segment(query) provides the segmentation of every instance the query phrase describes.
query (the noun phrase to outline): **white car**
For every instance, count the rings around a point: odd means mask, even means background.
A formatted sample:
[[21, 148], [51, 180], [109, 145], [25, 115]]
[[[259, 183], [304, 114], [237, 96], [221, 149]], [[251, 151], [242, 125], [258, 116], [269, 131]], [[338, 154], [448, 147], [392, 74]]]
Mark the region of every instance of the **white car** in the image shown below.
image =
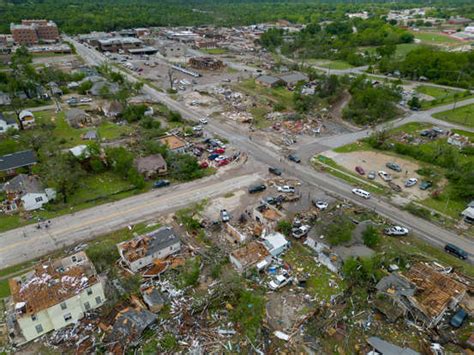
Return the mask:
[[313, 201], [314, 206], [318, 208], [319, 210], [323, 210], [327, 209], [328, 205], [328, 202], [321, 200], [316, 200], [318, 201]]
[[221, 219], [223, 222], [227, 222], [230, 221], [230, 216], [227, 210], [225, 209], [223, 209], [220, 211]]
[[295, 192], [295, 188], [291, 186], [287, 185], [283, 185], [285, 186], [278, 186], [277, 189], [279, 192], [289, 193], [293, 193]]
[[217, 162], [221, 161], [229, 159], [228, 158], [228, 157], [224, 155], [221, 155], [217, 157], [213, 160]]
[[391, 181], [392, 179], [391, 175], [384, 171], [378, 171], [378, 175], [385, 181]]
[[393, 227], [386, 228], [385, 227], [384, 232], [386, 235], [395, 236], [404, 236], [408, 234], [409, 232], [409, 230], [407, 228], [399, 226], [391, 226]]
[[284, 275], [278, 275], [273, 278], [274, 279], [269, 282], [269, 288], [274, 291], [285, 286], [287, 284], [293, 279], [287, 275], [283, 274]]
[[201, 125], [197, 125], [192, 128], [194, 132], [195, 131], [202, 131], [203, 127]]
[[203, 118], [199, 119], [199, 121], [200, 123], [206, 125], [204, 124], [208, 124], [208, 120], [206, 118]]
[[87, 103], [92, 102], [92, 99], [90, 98], [81, 98], [80, 101], [82, 103]]
[[293, 237], [298, 239], [302, 237], [307, 235], [311, 228], [311, 226], [307, 225], [302, 225], [302, 226], [295, 228], [292, 229], [292, 235]]
[[417, 178], [409, 178], [405, 183], [405, 187], [411, 187], [417, 184], [418, 181]]
[[369, 199], [371, 195], [370, 193], [364, 190], [358, 188], [354, 188], [352, 191], [355, 195], [357, 195], [366, 199]]

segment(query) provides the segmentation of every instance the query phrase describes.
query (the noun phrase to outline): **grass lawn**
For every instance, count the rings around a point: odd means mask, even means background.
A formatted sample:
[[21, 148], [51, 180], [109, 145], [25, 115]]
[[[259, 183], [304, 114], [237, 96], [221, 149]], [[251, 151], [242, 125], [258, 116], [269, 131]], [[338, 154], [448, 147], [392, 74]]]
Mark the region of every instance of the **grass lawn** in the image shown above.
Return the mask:
[[350, 64], [344, 61], [338, 60], [315, 60], [309, 62], [320, 67], [331, 69], [340, 70], [350, 69], [354, 67]]
[[474, 127], [474, 104], [471, 104], [451, 110], [446, 111], [434, 114], [433, 117], [447, 121], [459, 124], [470, 127]]
[[[317, 265], [314, 260], [314, 253], [299, 242], [293, 242], [290, 250], [287, 251], [283, 258], [287, 263], [291, 265], [295, 272], [303, 274], [308, 273], [311, 275], [307, 282], [308, 291], [319, 300], [324, 300], [329, 301], [331, 296], [337, 293], [342, 292], [345, 287], [345, 282], [326, 268], [326, 267]], [[330, 286], [330, 279], [337, 285], [337, 288]]]
[[400, 44], [396, 45], [396, 51], [394, 57], [397, 59], [404, 59], [408, 53], [415, 49], [419, 48], [419, 45], [417, 44], [410, 43], [406, 43], [404, 44]]
[[472, 132], [467, 131], [463, 130], [456, 129], [452, 129], [451, 131], [458, 134], [468, 137], [473, 141], [474, 141], [474, 133]]
[[10, 290], [8, 282], [8, 279], [0, 281], [0, 299], [7, 297], [10, 295]]
[[434, 44], [438, 45], [447, 44], [458, 44], [461, 42], [460, 41], [446, 35], [437, 33], [427, 32], [414, 32], [415, 38], [420, 40], [422, 43], [429, 44]]
[[201, 51], [211, 55], [218, 55], [225, 54], [229, 51], [225, 48], [211, 48], [207, 49], [201, 49]]
[[460, 219], [460, 214], [466, 207], [466, 202], [455, 198], [450, 197], [450, 192], [448, 187], [441, 193], [439, 197], [435, 198], [430, 197], [430, 198], [421, 201], [421, 204], [438, 211], [451, 217], [455, 219]]
[[466, 93], [457, 91], [444, 88], [429, 86], [425, 85], [421, 85], [416, 88], [416, 92], [431, 96], [435, 99], [431, 101], [423, 100], [421, 101], [422, 109], [426, 109], [438, 106], [447, 104], [452, 103], [456, 100], [458, 101], [473, 97], [473, 95]]

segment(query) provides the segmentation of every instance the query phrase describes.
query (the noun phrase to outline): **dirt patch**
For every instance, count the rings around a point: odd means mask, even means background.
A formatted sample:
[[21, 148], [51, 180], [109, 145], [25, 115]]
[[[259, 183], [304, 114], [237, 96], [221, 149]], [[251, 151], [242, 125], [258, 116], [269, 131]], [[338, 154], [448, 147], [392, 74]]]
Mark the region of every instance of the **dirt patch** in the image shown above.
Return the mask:
[[289, 289], [286, 289], [281, 292], [272, 292], [268, 294], [268, 302], [266, 307], [267, 311], [267, 319], [268, 323], [272, 329], [284, 331], [290, 331], [296, 322], [304, 317], [308, 313], [312, 306], [312, 302], [308, 301], [304, 294], [295, 292]]
[[[402, 195], [406, 195], [407, 198], [416, 199], [424, 199], [429, 197], [431, 190], [426, 190], [424, 191], [419, 189], [418, 185], [406, 189], [404, 186], [405, 181], [409, 178], [417, 178], [420, 183], [424, 178], [415, 172], [422, 166], [414, 162], [397, 157], [394, 157], [383, 153], [371, 151], [359, 151], [347, 153], [338, 153], [330, 151], [323, 154], [332, 159], [338, 164], [347, 169], [353, 172], [356, 166], [360, 166], [365, 170], [366, 174], [371, 170], [378, 171], [382, 170], [390, 174], [393, 178], [393, 182], [402, 187]], [[399, 173], [389, 169], [384, 165], [388, 162], [394, 162], [400, 165], [403, 171]], [[377, 175], [375, 181], [385, 184], [381, 178]]]

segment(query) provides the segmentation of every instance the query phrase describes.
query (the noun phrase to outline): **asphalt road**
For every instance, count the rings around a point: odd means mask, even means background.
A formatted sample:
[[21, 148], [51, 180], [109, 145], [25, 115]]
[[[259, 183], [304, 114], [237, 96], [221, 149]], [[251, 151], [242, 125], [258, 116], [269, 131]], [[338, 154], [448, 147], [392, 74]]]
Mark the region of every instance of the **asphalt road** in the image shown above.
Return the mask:
[[[226, 181], [203, 180], [195, 183], [181, 185], [171, 192], [153, 192], [129, 198], [110, 204], [100, 206], [54, 219], [52, 229], [39, 231], [33, 226], [25, 227], [0, 234], [0, 267], [18, 263], [47, 253], [59, 248], [92, 238], [137, 222], [144, 221], [159, 214], [167, 213], [205, 197], [213, 197], [249, 185], [259, 178], [255, 175], [244, 177], [230, 178]], [[227, 139], [242, 151], [247, 153], [260, 163], [264, 169], [267, 166], [279, 166], [289, 175], [297, 178], [304, 183], [324, 191], [331, 195], [373, 209], [378, 213], [394, 222], [408, 227], [418, 236], [435, 245], [442, 246], [449, 241], [457, 245], [474, 255], [474, 243], [438, 226], [400, 210], [383, 197], [374, 197], [369, 200], [358, 198], [351, 193], [352, 187], [343, 181], [316, 171], [308, 166], [292, 163], [282, 157], [280, 153], [260, 142], [256, 136], [252, 137], [237, 127], [210, 121], [206, 129]], [[181, 112], [185, 118], [195, 120], [202, 117], [196, 109], [192, 110], [145, 84], [144, 91], [152, 97], [162, 102], [172, 109]], [[99, 53], [71, 40], [75, 45], [78, 52], [89, 64], [98, 65], [106, 59]], [[132, 75], [126, 74], [131, 81], [136, 80]], [[339, 138], [334, 136], [326, 143]], [[354, 136], [349, 136], [354, 140], [359, 139]], [[363, 131], [355, 133], [364, 135]]]
[[0, 268], [6, 267], [36, 258], [62, 248], [95, 238], [119, 229], [155, 218], [188, 206], [207, 198], [214, 198], [245, 187], [262, 179], [258, 173], [248, 174], [237, 176], [235, 169], [220, 175], [215, 175], [207, 178], [192, 182], [155, 190], [115, 202], [102, 205], [52, 219], [52, 223], [49, 228], [38, 229], [36, 224], [30, 225], [0, 234]]

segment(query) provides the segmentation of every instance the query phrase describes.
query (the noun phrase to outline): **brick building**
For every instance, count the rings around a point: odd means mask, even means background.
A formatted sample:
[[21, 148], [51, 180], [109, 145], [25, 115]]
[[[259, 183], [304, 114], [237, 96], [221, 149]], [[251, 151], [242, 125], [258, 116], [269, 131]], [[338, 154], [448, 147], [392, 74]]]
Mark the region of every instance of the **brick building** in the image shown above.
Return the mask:
[[22, 24], [11, 24], [10, 29], [15, 43], [25, 45], [31, 45], [36, 44], [40, 42], [55, 42], [59, 40], [59, 31], [57, 26], [54, 22], [45, 20], [22, 20]]

